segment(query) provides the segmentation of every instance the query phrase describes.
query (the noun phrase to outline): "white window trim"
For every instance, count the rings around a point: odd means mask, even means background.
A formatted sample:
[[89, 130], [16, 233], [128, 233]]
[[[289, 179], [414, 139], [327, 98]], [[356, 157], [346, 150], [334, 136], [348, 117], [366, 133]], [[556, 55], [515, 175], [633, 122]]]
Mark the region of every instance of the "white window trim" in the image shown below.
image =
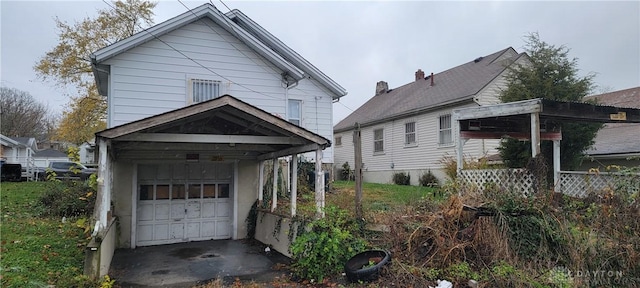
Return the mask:
[[213, 99], [217, 98], [223, 95], [227, 94], [227, 85], [224, 85], [223, 79], [209, 76], [210, 75], [187, 75], [186, 78], [186, 96], [185, 94], [186, 105], [190, 105], [200, 103], [193, 101], [193, 81], [198, 80], [213, 81], [219, 83], [219, 95]]
[[[418, 146], [418, 125], [416, 120], [411, 120], [404, 122], [403, 128], [404, 130], [403, 137], [404, 135], [404, 146], [405, 148], [416, 147]], [[414, 132], [413, 130], [414, 138], [414, 142], [410, 143], [406, 143], [408, 142], [406, 141], [408, 133], [406, 131], [407, 124], [410, 124], [408, 123], [413, 123], [414, 125]]]
[[[438, 127], [437, 131], [438, 135], [437, 134], [438, 143], [438, 147], [451, 147], [455, 146], [454, 128], [452, 114], [450, 113], [445, 113], [438, 115], [437, 121]], [[444, 130], [440, 128], [441, 121], [442, 117], [446, 117], [447, 115], [449, 118], [450, 124], [450, 128], [447, 129], [450, 131], [451, 138], [451, 142], [447, 143], [442, 143], [441, 134]]]
[[[377, 127], [372, 130], [373, 136], [372, 134], [373, 144], [373, 155], [384, 155], [385, 153], [385, 131], [384, 127]], [[381, 142], [382, 140], [382, 150], [380, 151], [376, 151], [376, 146], [375, 148], [376, 141], [375, 134], [377, 130], [382, 130], [382, 137]]]
[[297, 101], [300, 103], [299, 114], [300, 112], [300, 117], [299, 119], [295, 119], [293, 120], [298, 120], [299, 122], [298, 126], [303, 127], [304, 127], [303, 124], [304, 116], [303, 118], [304, 112], [304, 108], [303, 110], [304, 105], [304, 101], [301, 99], [293, 98], [289, 98], [288, 100], [287, 98], [286, 109], [286, 119], [288, 122], [292, 122], [290, 120], [292, 119], [290, 114], [291, 114], [289, 110], [289, 105], [291, 102], [292, 101]]

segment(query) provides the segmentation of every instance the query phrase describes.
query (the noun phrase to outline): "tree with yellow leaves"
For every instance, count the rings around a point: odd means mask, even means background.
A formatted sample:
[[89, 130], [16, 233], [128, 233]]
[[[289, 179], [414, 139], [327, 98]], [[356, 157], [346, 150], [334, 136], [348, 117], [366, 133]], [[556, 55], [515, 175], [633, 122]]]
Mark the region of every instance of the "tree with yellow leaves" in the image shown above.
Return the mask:
[[96, 18], [86, 18], [81, 21], [71, 24], [56, 18], [55, 22], [58, 29], [59, 43], [39, 60], [34, 67], [35, 71], [42, 80], [53, 81], [59, 86], [67, 88], [75, 88], [78, 94], [70, 95], [71, 100], [64, 112], [56, 134], [58, 139], [76, 144], [80, 144], [91, 139], [96, 132], [106, 128], [106, 99], [98, 94], [94, 81], [91, 67], [90, 54], [102, 48], [128, 37], [153, 24], [153, 13], [156, 3], [144, 0], [119, 0], [111, 3], [110, 8], [99, 10]]

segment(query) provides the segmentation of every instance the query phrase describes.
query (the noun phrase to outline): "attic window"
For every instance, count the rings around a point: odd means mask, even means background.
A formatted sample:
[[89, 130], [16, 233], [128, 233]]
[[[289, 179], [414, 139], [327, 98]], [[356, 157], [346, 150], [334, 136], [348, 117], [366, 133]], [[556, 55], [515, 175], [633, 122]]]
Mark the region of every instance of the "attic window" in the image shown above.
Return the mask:
[[191, 79], [190, 82], [189, 104], [192, 104], [206, 101], [217, 98], [221, 95], [220, 94], [221, 82], [216, 80], [204, 79]]

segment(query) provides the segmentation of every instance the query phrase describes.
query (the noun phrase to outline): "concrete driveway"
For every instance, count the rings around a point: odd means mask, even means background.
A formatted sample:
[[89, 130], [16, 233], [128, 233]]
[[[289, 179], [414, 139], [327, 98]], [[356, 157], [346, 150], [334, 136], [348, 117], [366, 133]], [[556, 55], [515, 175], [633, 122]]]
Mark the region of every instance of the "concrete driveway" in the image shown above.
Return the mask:
[[242, 240], [216, 240], [144, 247], [133, 249], [120, 249], [116, 250], [111, 266], [109, 275], [116, 280], [116, 284], [122, 287], [191, 287], [195, 285], [205, 283], [213, 279], [222, 278], [225, 283], [231, 283], [237, 278], [246, 281], [254, 281], [258, 283], [267, 283], [287, 273], [287, 271], [278, 269], [285, 264], [289, 264], [290, 259], [276, 252], [264, 253], [264, 245]]

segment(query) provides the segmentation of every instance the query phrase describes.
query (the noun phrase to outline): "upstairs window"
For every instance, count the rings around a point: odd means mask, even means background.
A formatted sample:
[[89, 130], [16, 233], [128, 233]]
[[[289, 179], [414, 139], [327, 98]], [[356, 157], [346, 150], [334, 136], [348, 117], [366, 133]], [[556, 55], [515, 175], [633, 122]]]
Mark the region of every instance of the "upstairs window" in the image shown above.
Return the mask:
[[452, 121], [450, 113], [439, 117], [439, 144], [442, 146], [446, 146], [451, 145], [453, 144], [452, 131]]
[[382, 129], [375, 129], [374, 132], [374, 153], [380, 153], [384, 151], [384, 130]]
[[288, 102], [288, 121], [296, 125], [301, 126], [302, 104], [301, 106], [302, 101], [300, 100], [296, 100], [290, 99]]
[[193, 104], [197, 103], [202, 102], [220, 97], [221, 83], [220, 81], [204, 79], [190, 79], [190, 87], [189, 104]]
[[337, 136], [336, 138], [335, 136], [335, 145], [337, 146], [341, 146], [342, 144], [342, 138], [341, 136]]
[[416, 123], [414, 122], [408, 122], [406, 123], [405, 124], [405, 145], [412, 145], [416, 144]]

